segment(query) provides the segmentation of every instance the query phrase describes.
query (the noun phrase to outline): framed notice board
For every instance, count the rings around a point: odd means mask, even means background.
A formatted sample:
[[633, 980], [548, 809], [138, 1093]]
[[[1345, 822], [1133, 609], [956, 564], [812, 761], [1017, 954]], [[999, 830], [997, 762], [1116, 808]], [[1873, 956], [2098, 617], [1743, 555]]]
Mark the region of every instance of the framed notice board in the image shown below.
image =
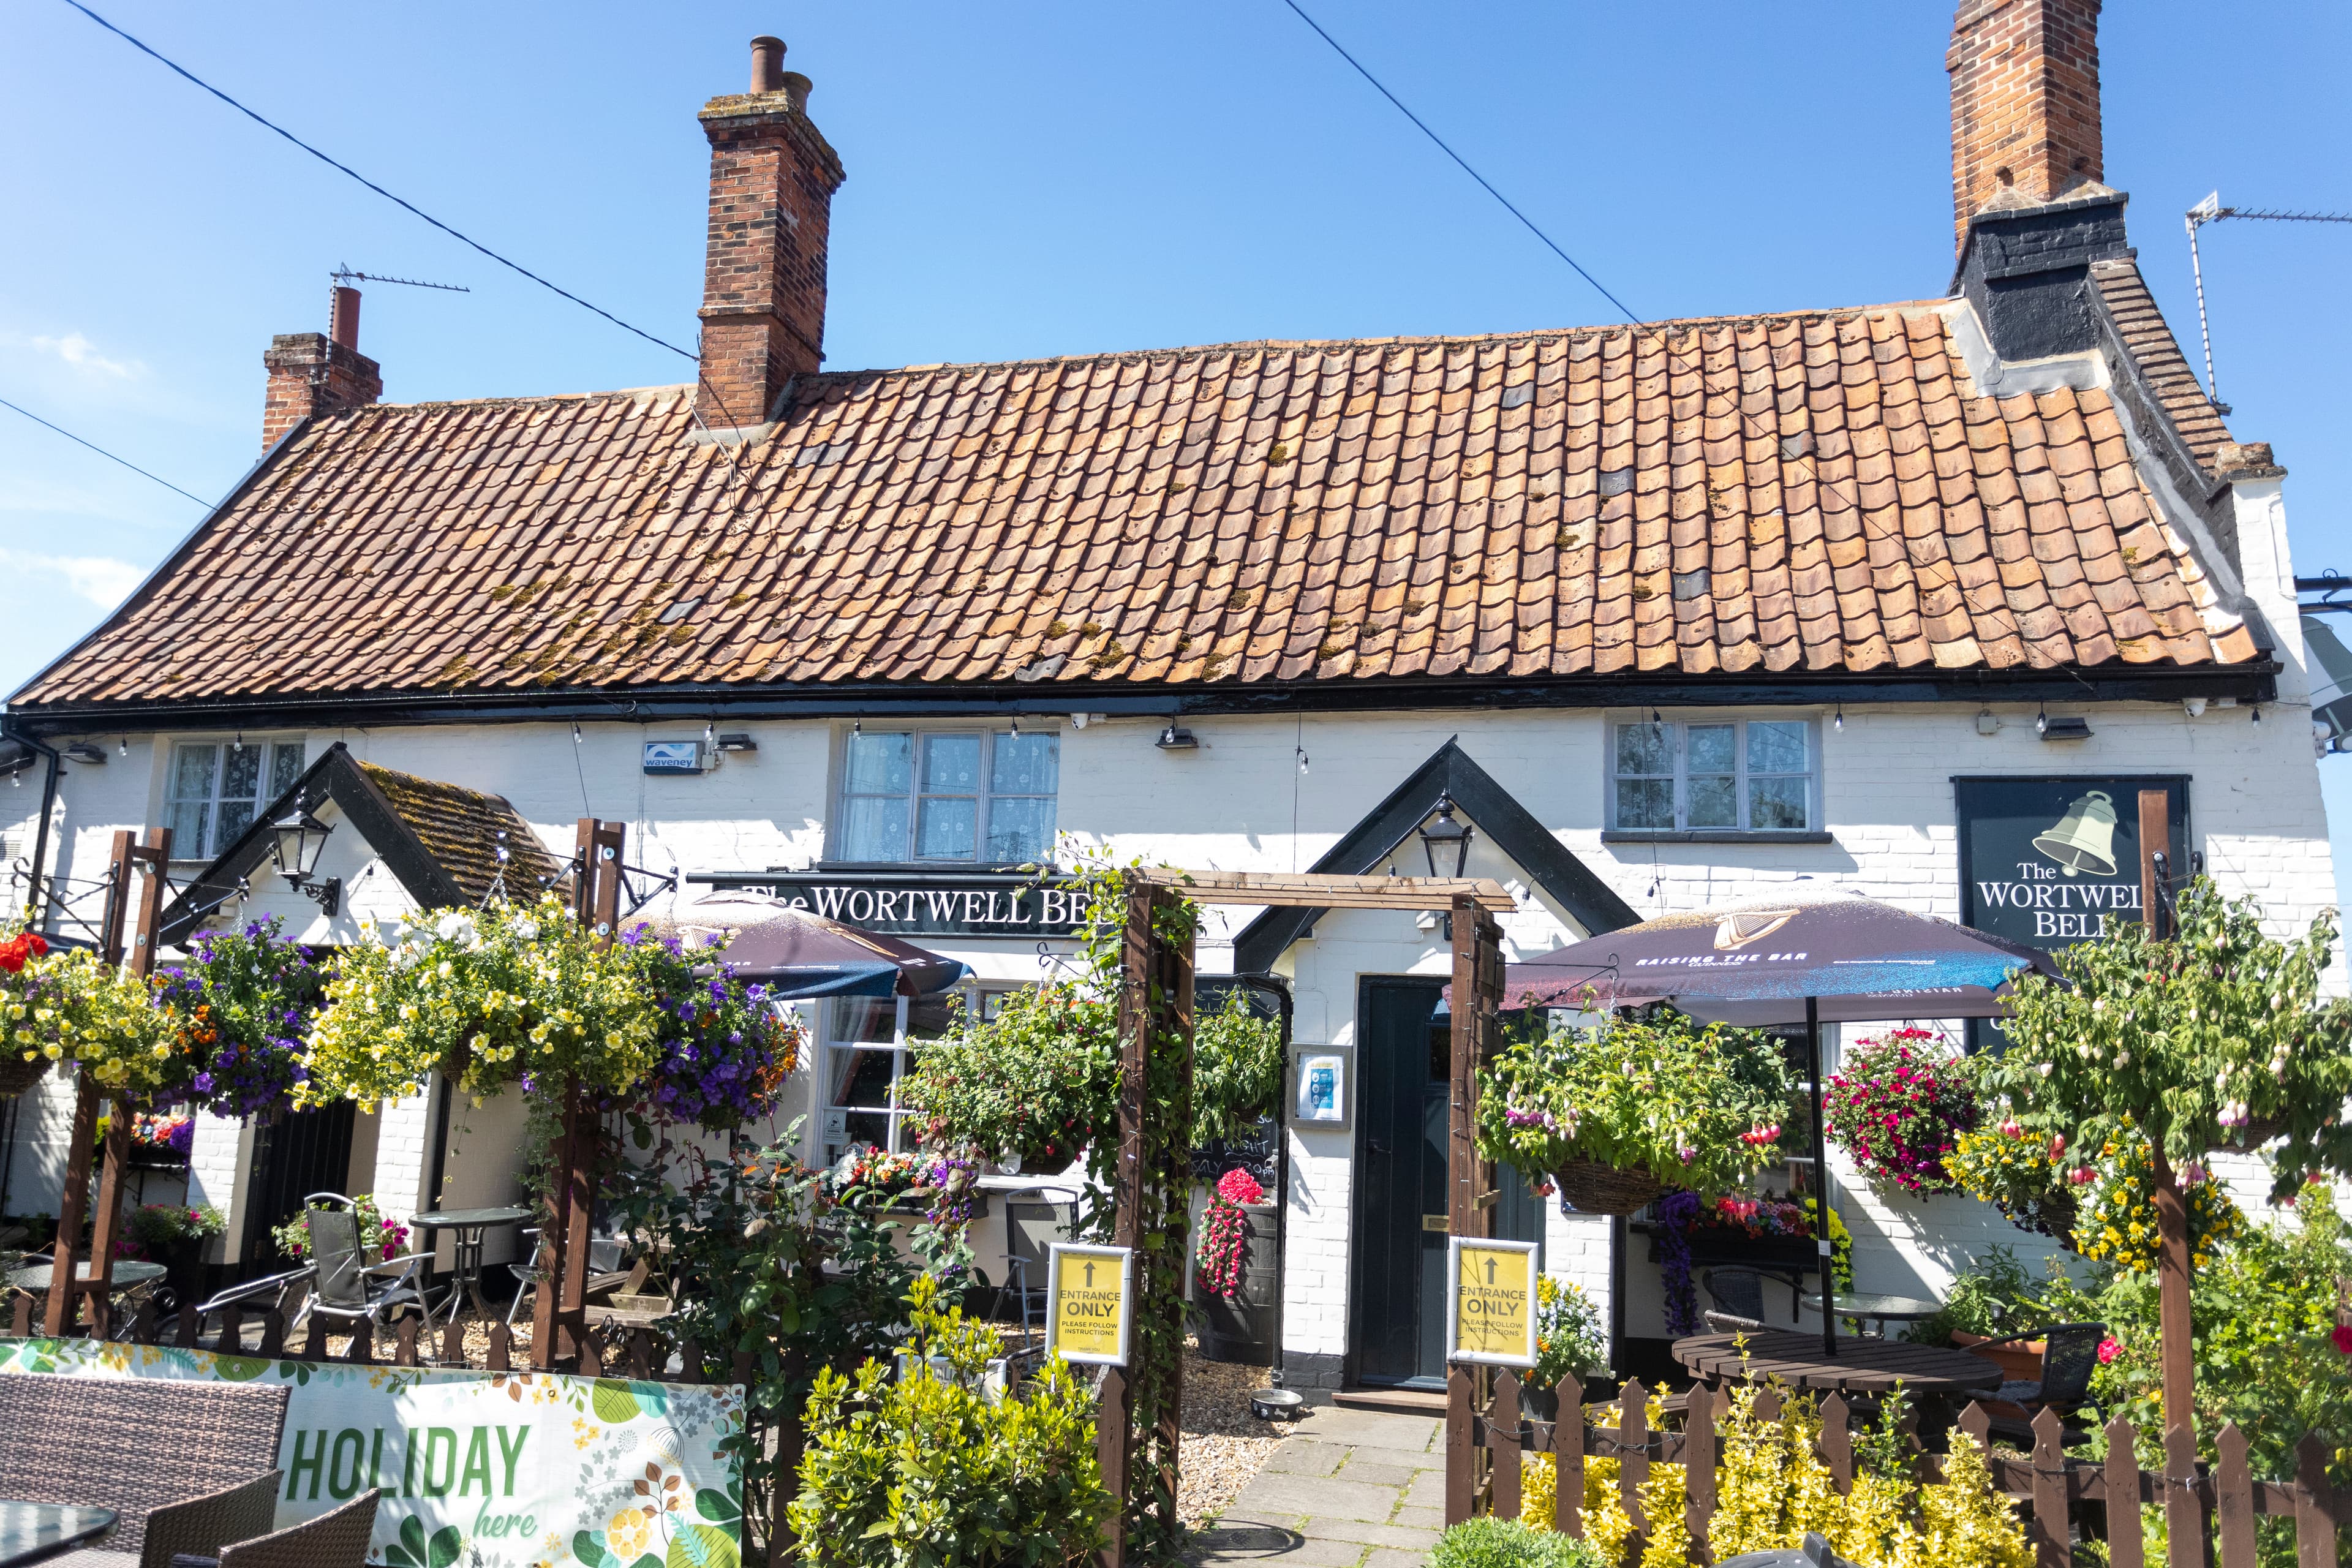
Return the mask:
[[[2189, 779], [2183, 775], [2053, 774], [2045, 776], [1954, 777], [1962, 924], [2051, 952], [2098, 936], [2106, 917], [2142, 920], [2138, 795], [2145, 790], [2168, 794], [2169, 853], [2175, 879], [2187, 875], [2189, 847]], [[1998, 1025], [1991, 1020], [1969, 1020], [1969, 1039], [1973, 1049], [2004, 1049]]]

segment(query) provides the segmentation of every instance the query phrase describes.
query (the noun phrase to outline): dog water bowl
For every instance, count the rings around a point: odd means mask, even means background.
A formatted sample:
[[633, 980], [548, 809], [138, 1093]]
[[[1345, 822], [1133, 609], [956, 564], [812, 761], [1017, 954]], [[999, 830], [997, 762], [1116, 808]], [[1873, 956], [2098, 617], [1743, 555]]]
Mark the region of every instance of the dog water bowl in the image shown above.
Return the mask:
[[1304, 1414], [1305, 1403], [1303, 1396], [1296, 1391], [1278, 1388], [1263, 1388], [1252, 1391], [1250, 1412], [1256, 1418], [1266, 1421], [1297, 1419]]

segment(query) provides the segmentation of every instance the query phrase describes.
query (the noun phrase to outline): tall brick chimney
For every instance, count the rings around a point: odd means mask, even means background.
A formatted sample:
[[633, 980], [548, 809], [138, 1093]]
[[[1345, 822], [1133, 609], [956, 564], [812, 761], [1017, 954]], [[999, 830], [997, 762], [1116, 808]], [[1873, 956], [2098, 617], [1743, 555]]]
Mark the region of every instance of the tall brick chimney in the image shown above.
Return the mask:
[[2102, 0], [1960, 0], [1946, 61], [1950, 79], [1956, 249], [1965, 241], [1969, 219], [1988, 206], [2035, 206], [2059, 198], [2079, 184], [2104, 181], [2096, 26]]
[[839, 158], [807, 118], [808, 78], [781, 69], [785, 45], [772, 37], [753, 39], [751, 91], [711, 99], [698, 114], [712, 149], [700, 382], [696, 394], [696, 410], [710, 428], [761, 424], [791, 377], [815, 370], [822, 364], [830, 199], [845, 177]]
[[357, 352], [360, 293], [354, 289], [339, 285], [334, 289], [330, 334], [302, 333], [276, 335], [263, 358], [268, 374], [263, 435], [265, 451], [303, 417], [337, 414], [377, 402], [383, 389], [378, 363]]

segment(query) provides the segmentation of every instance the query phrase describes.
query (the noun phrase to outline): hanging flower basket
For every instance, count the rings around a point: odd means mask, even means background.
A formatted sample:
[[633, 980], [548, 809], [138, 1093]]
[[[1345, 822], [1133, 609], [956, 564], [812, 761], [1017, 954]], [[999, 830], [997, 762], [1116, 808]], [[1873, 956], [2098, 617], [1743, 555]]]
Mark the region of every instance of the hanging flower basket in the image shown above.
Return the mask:
[[1612, 1167], [1592, 1159], [1576, 1159], [1567, 1163], [1552, 1173], [1561, 1201], [1582, 1215], [1628, 1215], [1653, 1203], [1668, 1189], [1644, 1167]]
[[0, 1099], [21, 1095], [35, 1086], [50, 1069], [52, 1063], [45, 1057], [37, 1057], [30, 1060], [22, 1059], [22, 1052], [0, 1052]]
[[1670, 1185], [1711, 1194], [1734, 1188], [1779, 1158], [1780, 1125], [1793, 1089], [1776, 1043], [1759, 1032], [1698, 1023], [1663, 1007], [1643, 1017], [1619, 1016], [1595, 1035], [1567, 1029], [1517, 1040], [1481, 1073], [1477, 1116], [1479, 1152], [1528, 1174], [1539, 1196], [1550, 1194], [1554, 1181], [1569, 1204], [1590, 1214], [1628, 1214], [1652, 1202]]

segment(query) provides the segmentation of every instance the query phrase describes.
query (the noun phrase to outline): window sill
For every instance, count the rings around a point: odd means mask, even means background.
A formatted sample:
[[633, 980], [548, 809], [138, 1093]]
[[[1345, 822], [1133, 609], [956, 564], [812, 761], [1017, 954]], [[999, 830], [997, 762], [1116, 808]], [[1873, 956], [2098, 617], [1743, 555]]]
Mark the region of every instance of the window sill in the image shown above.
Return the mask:
[[1729, 829], [1682, 830], [1631, 830], [1605, 829], [1601, 835], [1602, 844], [1687, 844], [1769, 845], [1776, 844], [1824, 845], [1835, 842], [1828, 831], [1795, 831], [1779, 830], [1748, 831]]

